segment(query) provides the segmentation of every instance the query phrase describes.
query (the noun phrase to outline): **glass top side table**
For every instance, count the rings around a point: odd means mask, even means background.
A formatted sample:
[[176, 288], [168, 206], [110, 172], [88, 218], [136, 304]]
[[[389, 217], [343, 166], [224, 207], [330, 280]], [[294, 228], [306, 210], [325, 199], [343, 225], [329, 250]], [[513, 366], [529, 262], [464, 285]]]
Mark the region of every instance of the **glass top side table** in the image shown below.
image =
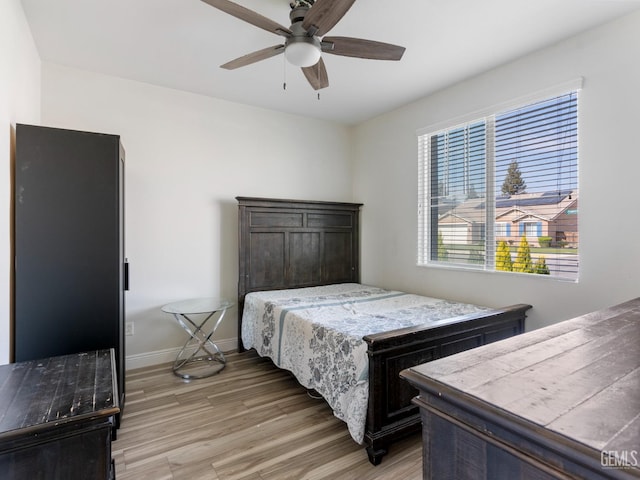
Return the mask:
[[231, 301], [221, 298], [196, 298], [168, 304], [162, 307], [162, 311], [173, 315], [176, 320], [190, 336], [178, 354], [172, 368], [174, 374], [186, 380], [204, 378], [220, 372], [227, 363], [223, 353], [211, 338], [220, 324], [227, 310], [235, 304]]

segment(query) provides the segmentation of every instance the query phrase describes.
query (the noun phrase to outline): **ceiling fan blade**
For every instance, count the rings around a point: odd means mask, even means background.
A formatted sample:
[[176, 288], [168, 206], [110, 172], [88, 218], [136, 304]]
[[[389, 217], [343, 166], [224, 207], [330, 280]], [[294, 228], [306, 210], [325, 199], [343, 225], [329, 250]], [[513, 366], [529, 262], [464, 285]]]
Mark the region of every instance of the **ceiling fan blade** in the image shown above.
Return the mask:
[[324, 37], [321, 43], [323, 53], [324, 52], [337, 55], [368, 59], [385, 60], [400, 60], [405, 52], [405, 47], [369, 40], [347, 37]]
[[343, 17], [356, 0], [317, 0], [306, 14], [302, 24], [303, 28], [308, 31], [313, 28], [311, 35], [323, 36]]
[[221, 68], [230, 70], [249, 65], [285, 52], [285, 45], [281, 44], [250, 53], [235, 59], [222, 65]]
[[287, 37], [293, 35], [289, 28], [283, 26], [256, 12], [228, 0], [201, 0], [204, 2], [215, 8], [253, 25], [273, 33]]
[[325, 65], [321, 57], [320, 60], [314, 65], [310, 67], [303, 67], [302, 70], [309, 83], [310, 83], [314, 90], [317, 90], [328, 87], [329, 85], [328, 77]]

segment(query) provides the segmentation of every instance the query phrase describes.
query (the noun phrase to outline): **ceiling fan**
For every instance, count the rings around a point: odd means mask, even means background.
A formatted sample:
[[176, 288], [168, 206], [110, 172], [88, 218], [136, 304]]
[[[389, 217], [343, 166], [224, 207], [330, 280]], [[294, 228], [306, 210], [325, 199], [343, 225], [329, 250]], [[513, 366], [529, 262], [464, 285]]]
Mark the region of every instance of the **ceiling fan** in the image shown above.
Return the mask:
[[230, 70], [249, 65], [283, 53], [289, 62], [300, 67], [311, 86], [318, 90], [329, 86], [328, 76], [321, 53], [368, 59], [385, 60], [400, 60], [406, 48], [399, 46], [370, 40], [348, 37], [329, 37], [323, 36], [336, 25], [356, 0], [295, 0], [290, 3], [291, 10], [290, 14], [291, 26], [287, 28], [247, 8], [227, 0], [201, 0], [209, 5], [255, 26], [284, 37], [284, 43], [262, 49], [240, 57], [220, 66]]

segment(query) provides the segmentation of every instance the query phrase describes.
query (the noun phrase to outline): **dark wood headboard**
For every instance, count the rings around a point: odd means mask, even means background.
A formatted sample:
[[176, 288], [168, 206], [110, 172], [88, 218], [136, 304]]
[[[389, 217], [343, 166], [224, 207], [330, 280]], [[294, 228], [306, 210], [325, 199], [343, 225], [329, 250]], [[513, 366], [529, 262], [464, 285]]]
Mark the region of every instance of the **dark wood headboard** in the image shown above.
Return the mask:
[[238, 294], [238, 340], [239, 352], [244, 350], [241, 339], [241, 326], [244, 298], [248, 292], [302, 287], [349, 282], [359, 282], [359, 211], [362, 204], [332, 202], [236, 197], [239, 207], [239, 271]]

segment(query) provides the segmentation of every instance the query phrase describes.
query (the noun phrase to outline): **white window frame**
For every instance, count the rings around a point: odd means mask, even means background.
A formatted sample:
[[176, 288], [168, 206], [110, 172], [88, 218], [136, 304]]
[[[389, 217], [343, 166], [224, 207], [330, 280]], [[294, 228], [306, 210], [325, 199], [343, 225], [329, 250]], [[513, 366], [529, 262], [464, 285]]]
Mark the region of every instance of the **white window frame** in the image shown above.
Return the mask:
[[[529, 240], [533, 239], [537, 239], [537, 237], [538, 225], [539, 221], [527, 221], [520, 222], [524, 224], [523, 230], [524, 234]], [[529, 231], [533, 231], [532, 235]]]
[[[583, 79], [579, 78], [531, 94], [483, 109], [455, 119], [431, 125], [416, 131], [419, 140], [426, 136], [427, 141], [419, 141], [418, 164], [418, 242], [417, 265], [425, 267], [442, 266], [447, 268], [460, 269], [488, 270], [493, 272], [506, 273], [495, 270], [496, 239], [495, 220], [495, 201], [486, 201], [485, 217], [485, 264], [477, 266], [458, 263], [439, 262], [432, 259], [432, 245], [430, 233], [431, 228], [429, 219], [430, 209], [427, 192], [431, 183], [429, 163], [426, 157], [430, 149], [431, 137], [440, 133], [452, 130], [462, 126], [482, 121], [486, 121], [486, 158], [491, 160], [486, 161], [486, 180], [485, 191], [486, 199], [495, 199], [495, 181], [494, 142], [493, 136], [496, 116], [503, 112], [520, 108], [555, 97], [574, 92], [578, 92], [582, 89]], [[548, 278], [559, 278], [544, 276]]]
[[495, 221], [494, 224], [495, 232], [495, 236], [498, 237], [506, 237], [507, 235], [507, 228], [508, 222], [503, 222]]

